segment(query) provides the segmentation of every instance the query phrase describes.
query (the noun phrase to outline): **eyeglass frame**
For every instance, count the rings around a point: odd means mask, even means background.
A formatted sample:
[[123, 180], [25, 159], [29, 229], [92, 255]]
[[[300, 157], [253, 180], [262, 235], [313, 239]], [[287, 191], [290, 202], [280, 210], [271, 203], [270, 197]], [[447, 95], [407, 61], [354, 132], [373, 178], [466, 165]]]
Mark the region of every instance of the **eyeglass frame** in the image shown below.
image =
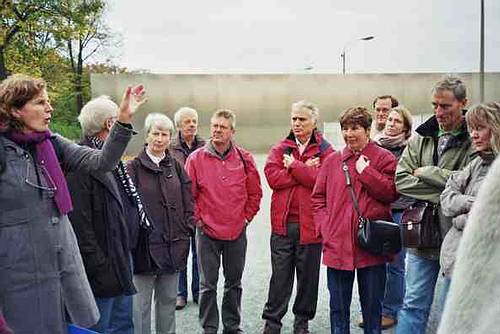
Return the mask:
[[[43, 164], [34, 164], [34, 169], [39, 168], [42, 172], [42, 177], [44, 177], [47, 184], [52, 184], [53, 186], [52, 187], [48, 186], [44, 186], [32, 183], [29, 179], [29, 175], [30, 165], [32, 165], [29, 160], [30, 159], [27, 159], [26, 164], [25, 183], [28, 185], [41, 190], [53, 192], [57, 191], [57, 186], [56, 186], [54, 181], [50, 175], [50, 174]], [[38, 177], [36, 178], [39, 179], [39, 174], [34, 174]]]

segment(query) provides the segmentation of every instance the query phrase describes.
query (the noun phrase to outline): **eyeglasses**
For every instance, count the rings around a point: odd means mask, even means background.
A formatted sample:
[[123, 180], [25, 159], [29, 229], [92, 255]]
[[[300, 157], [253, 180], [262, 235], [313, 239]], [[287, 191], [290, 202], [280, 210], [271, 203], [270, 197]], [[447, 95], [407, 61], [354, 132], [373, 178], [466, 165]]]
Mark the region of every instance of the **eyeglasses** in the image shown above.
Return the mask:
[[[27, 159], [26, 166], [25, 183], [37, 189], [54, 192], [58, 189], [57, 188], [54, 181], [47, 170], [44, 165], [35, 165], [29, 162], [31, 161]], [[35, 169], [36, 168], [38, 169], [38, 174]]]

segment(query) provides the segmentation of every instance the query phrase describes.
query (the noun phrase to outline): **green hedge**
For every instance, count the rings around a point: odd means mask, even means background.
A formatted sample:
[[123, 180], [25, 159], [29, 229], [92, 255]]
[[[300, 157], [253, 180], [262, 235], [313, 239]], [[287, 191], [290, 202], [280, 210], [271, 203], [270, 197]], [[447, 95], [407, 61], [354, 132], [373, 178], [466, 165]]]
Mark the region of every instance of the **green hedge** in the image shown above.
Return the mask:
[[77, 141], [80, 139], [81, 135], [81, 129], [78, 122], [71, 123], [71, 124], [66, 122], [60, 121], [52, 121], [50, 125], [50, 128], [52, 132], [57, 133], [67, 138], [72, 140]]

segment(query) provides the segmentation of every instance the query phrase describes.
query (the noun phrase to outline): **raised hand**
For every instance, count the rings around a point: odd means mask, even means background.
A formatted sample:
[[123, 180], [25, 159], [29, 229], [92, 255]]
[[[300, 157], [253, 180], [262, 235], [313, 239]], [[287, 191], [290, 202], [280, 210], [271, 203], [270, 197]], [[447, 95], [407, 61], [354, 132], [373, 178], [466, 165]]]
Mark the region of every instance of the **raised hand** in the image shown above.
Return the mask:
[[147, 101], [146, 92], [144, 87], [142, 84], [134, 87], [128, 86], [123, 95], [122, 100], [120, 104], [118, 116], [118, 121], [125, 123], [131, 123], [133, 115], [140, 106]]
[[132, 88], [131, 95], [130, 106], [132, 114], [134, 114], [139, 107], [147, 101], [146, 91], [143, 85], [142, 84]]

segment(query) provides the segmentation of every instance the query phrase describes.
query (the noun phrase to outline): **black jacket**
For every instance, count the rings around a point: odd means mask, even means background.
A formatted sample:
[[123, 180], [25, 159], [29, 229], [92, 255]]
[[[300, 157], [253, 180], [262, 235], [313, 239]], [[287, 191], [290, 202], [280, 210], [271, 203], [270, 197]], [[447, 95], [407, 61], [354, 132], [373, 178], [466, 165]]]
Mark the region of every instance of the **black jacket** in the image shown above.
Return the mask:
[[[96, 172], [86, 174], [78, 173], [70, 173], [65, 176], [72, 196], [74, 208], [69, 217], [75, 232], [89, 282], [95, 296], [99, 298], [107, 298], [134, 294], [136, 291], [132, 281], [131, 260], [128, 239], [128, 231], [126, 222], [124, 205], [131, 205], [129, 198], [122, 198], [121, 185], [117, 180], [115, 171], [106, 173]], [[94, 148], [93, 144], [85, 139], [80, 144]]]
[[[189, 239], [194, 230], [193, 203], [191, 181], [178, 161], [174, 160], [168, 150], [164, 159], [157, 165], [151, 161], [144, 148], [136, 158], [128, 162], [127, 167], [129, 173], [135, 184], [140, 195], [147, 214], [153, 226], [149, 239], [150, 254], [159, 268], [144, 273], [156, 274], [177, 272], [186, 268], [187, 259], [190, 243]], [[138, 224], [133, 223], [130, 227], [131, 243], [136, 246], [139, 229]], [[144, 259], [148, 254], [136, 257]], [[134, 264], [139, 267], [142, 264]]]
[[206, 142], [204, 139], [197, 135], [196, 134], [192, 149], [190, 149], [185, 143], [179, 131], [176, 137], [172, 142], [169, 151], [172, 156], [184, 167], [186, 160], [190, 154], [199, 148], [204, 146]]

